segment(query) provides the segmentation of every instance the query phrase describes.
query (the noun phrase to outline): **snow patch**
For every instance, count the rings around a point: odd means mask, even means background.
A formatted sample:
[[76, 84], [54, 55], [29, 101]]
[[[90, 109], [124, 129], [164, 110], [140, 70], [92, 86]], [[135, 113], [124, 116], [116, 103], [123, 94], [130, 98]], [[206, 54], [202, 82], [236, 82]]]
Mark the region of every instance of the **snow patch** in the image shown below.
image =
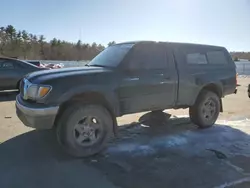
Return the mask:
[[243, 118], [245, 119], [237, 120], [229, 120], [231, 121], [227, 120], [219, 120], [215, 123], [229, 126], [236, 127], [234, 126], [245, 127], [249, 127], [250, 129], [250, 120], [247, 118]]
[[128, 153], [139, 154], [143, 155], [147, 155], [155, 153], [155, 150], [149, 145], [142, 145], [135, 143], [126, 143], [124, 144], [119, 144], [115, 146], [108, 149], [107, 152], [110, 153], [124, 153], [122, 152]]
[[118, 153], [123, 152], [128, 153], [132, 153], [135, 155], [147, 155], [156, 153], [156, 148], [168, 148], [180, 146], [188, 143], [187, 139], [181, 136], [177, 135], [178, 136], [171, 136], [165, 137], [153, 138], [148, 144], [138, 143], [122, 143], [109, 148], [108, 151], [108, 152], [113, 153]]
[[[244, 119], [235, 121], [222, 120], [218, 120], [213, 128], [208, 129], [201, 131], [192, 131], [188, 130], [184, 132], [180, 133], [176, 135], [170, 135], [155, 137], [147, 137], [147, 135], [141, 139], [137, 141], [131, 142], [122, 142], [112, 146], [108, 148], [107, 153], [118, 153], [127, 154], [135, 156], [142, 155], [149, 155], [157, 153], [159, 150], [163, 149], [174, 148], [178, 147], [181, 149], [190, 150], [190, 147], [196, 147], [197, 151], [209, 147], [213, 148], [214, 147], [223, 147], [218, 145], [218, 143], [224, 144], [223, 148], [229, 144], [236, 143], [241, 147], [245, 146], [240, 142], [244, 142], [250, 138], [245, 133], [240, 131], [241, 126], [243, 129], [249, 125], [250, 121], [249, 119]], [[202, 140], [206, 146], [198, 144], [199, 140]], [[178, 118], [185, 117], [189, 117], [187, 116], [178, 116]], [[235, 126], [239, 131], [234, 130]], [[220, 135], [218, 138], [218, 134]]]
[[166, 148], [177, 146], [183, 145], [187, 143], [187, 139], [186, 138], [182, 136], [176, 135], [177, 136], [173, 136], [163, 137], [157, 138], [153, 140], [152, 139], [151, 145], [156, 146], [162, 146]]
[[250, 75], [247, 75], [241, 74], [237, 76], [240, 78], [249, 78], [250, 76]]

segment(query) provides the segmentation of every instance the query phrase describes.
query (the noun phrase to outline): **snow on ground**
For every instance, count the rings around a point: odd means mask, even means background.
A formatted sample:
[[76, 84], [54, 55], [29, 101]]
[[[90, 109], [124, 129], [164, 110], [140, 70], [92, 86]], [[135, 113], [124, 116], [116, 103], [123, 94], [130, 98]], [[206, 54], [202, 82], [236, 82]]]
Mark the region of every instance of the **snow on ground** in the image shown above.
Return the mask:
[[[193, 130], [187, 130], [181, 131], [176, 134], [162, 134], [153, 136], [149, 134], [145, 134], [145, 130], [149, 127], [139, 124], [131, 129], [137, 129], [137, 133], [141, 132], [139, 140], [133, 139], [123, 142], [114, 145], [108, 148], [107, 153], [116, 153], [131, 154], [135, 156], [142, 155], [151, 155], [163, 150], [166, 150], [170, 148], [177, 148], [191, 154], [193, 153], [188, 151], [195, 149], [197, 151], [214, 148], [214, 149], [223, 150], [229, 155], [237, 153], [234, 148], [237, 144], [237, 148], [240, 149], [245, 150], [245, 155], [250, 155], [250, 145], [247, 144], [250, 143], [250, 138], [248, 134], [250, 131], [250, 120], [246, 118], [241, 120], [234, 121], [222, 120], [218, 120], [214, 126], [208, 129], [200, 130], [201, 129]], [[177, 118], [186, 118], [187, 116], [180, 116]], [[231, 147], [233, 143], [233, 147]]]
[[94, 166], [105, 173], [109, 179], [117, 185], [124, 188], [137, 187], [151, 188], [152, 187], [173, 187], [184, 188], [188, 187], [197, 188], [212, 188], [210, 187], [223, 188], [232, 187], [243, 188], [243, 186], [250, 187], [250, 167], [249, 163], [250, 157], [250, 128], [249, 130], [250, 120], [245, 118], [238, 121], [218, 120], [213, 127], [206, 129], [197, 129], [185, 115], [177, 118], [171, 118], [166, 126], [157, 126], [151, 127], [138, 124], [121, 130], [122, 133], [121, 138], [126, 138], [116, 142], [108, 147], [103, 156], [95, 160]]
[[250, 78], [250, 75], [238, 75], [239, 78]]

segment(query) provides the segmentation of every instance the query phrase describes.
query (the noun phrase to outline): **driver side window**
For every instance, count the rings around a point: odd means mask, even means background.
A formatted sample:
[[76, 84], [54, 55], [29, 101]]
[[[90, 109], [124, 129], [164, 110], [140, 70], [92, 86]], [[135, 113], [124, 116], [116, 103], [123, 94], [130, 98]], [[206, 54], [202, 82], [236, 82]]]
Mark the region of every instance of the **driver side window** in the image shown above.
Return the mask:
[[163, 46], [159, 44], [153, 43], [146, 43], [144, 44], [139, 44], [136, 46], [135, 47], [131, 55], [130, 59], [128, 63], [128, 69], [131, 70], [152, 70], [163, 69], [167, 68], [166, 55], [166, 48]]

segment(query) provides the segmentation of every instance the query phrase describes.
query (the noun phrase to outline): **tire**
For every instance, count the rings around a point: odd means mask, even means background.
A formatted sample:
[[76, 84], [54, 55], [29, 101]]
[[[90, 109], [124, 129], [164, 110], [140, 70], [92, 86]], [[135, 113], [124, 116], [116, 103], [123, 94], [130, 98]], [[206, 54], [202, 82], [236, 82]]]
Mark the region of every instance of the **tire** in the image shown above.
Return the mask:
[[192, 122], [197, 125], [201, 128], [207, 128], [213, 126], [216, 121], [219, 115], [221, 105], [219, 96], [213, 92], [205, 90], [201, 92], [193, 106], [189, 108], [189, 115]]
[[[56, 132], [57, 138], [59, 143], [67, 153], [75, 157], [85, 157], [93, 155], [98, 153], [103, 150], [109, 138], [111, 137], [113, 128], [113, 122], [110, 114], [107, 109], [102, 106], [98, 105], [73, 104], [62, 113], [59, 118], [56, 128]], [[97, 130], [91, 130], [97, 127], [100, 128], [97, 135]], [[95, 137], [96, 137], [95, 142], [91, 140]], [[91, 124], [89, 122], [91, 118]], [[93, 121], [95, 118], [95, 122]]]

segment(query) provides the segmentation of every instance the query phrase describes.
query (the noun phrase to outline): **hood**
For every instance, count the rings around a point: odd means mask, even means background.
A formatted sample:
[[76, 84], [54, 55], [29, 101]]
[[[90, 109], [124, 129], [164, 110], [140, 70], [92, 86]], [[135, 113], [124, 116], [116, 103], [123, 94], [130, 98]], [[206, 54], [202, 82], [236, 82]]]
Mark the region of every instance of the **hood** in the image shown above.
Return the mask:
[[79, 76], [79, 75], [95, 73], [106, 72], [110, 71], [109, 69], [101, 67], [90, 67], [84, 66], [86, 67], [69, 68], [65, 68], [55, 69], [37, 71], [26, 75], [26, 79], [27, 79], [32, 83], [40, 83], [47, 80], [63, 77], [75, 76]]

